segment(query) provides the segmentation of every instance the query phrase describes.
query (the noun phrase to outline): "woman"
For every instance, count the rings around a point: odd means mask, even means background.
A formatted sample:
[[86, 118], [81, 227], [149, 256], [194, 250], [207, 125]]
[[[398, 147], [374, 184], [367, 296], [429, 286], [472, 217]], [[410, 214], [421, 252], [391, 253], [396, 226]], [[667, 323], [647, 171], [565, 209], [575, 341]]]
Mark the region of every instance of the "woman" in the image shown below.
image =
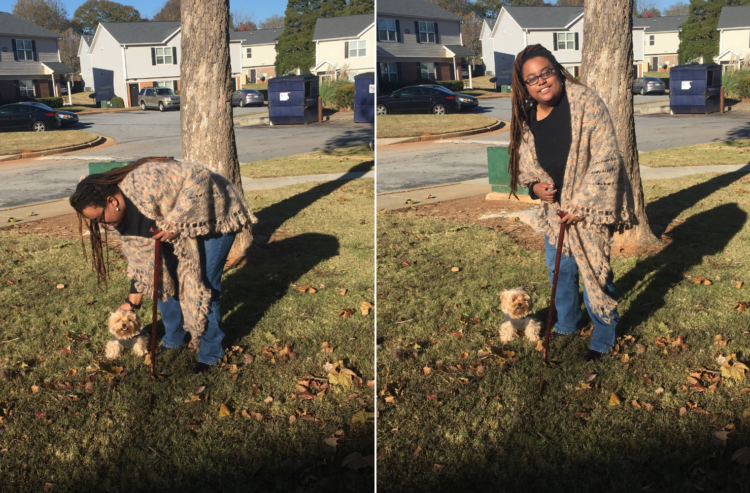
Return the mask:
[[[518, 185], [529, 188], [531, 196], [544, 202], [539, 216], [545, 232], [545, 255], [551, 283], [553, 277], [560, 222], [566, 223], [566, 229], [555, 301], [558, 317], [552, 336], [558, 337], [573, 334], [581, 327], [581, 311], [578, 296], [579, 271], [584, 283], [584, 301], [594, 326], [590, 349], [584, 357], [587, 362], [597, 360], [613, 346], [619, 317], [609, 257], [613, 232], [631, 227], [634, 221], [632, 191], [618, 147], [614, 128], [605, 104], [594, 91], [577, 82], [542, 45], [532, 45], [520, 52], [514, 62], [512, 83], [513, 101], [510, 152], [511, 189], [515, 192]], [[565, 213], [561, 219], [557, 214], [557, 209]]]
[[[244, 198], [227, 179], [203, 167], [166, 158], [146, 158], [102, 174], [92, 174], [81, 180], [69, 202], [78, 214], [82, 245], [83, 223], [87, 224], [92, 244], [92, 267], [97, 274], [99, 283], [107, 280], [108, 263], [103, 260], [102, 251], [106, 249], [107, 231], [115, 231], [121, 236], [122, 250], [128, 261], [127, 275], [131, 280], [130, 295], [118, 309], [139, 310], [143, 295], [153, 297], [154, 247], [156, 238], [162, 241], [162, 263], [158, 305], [166, 331], [159, 350], [174, 349], [191, 341], [198, 352], [198, 362], [192, 371], [199, 373], [206, 371], [223, 356], [220, 306], [221, 274], [236, 234], [258, 220], [249, 211]], [[105, 231], [104, 246], [100, 235], [100, 223]]]

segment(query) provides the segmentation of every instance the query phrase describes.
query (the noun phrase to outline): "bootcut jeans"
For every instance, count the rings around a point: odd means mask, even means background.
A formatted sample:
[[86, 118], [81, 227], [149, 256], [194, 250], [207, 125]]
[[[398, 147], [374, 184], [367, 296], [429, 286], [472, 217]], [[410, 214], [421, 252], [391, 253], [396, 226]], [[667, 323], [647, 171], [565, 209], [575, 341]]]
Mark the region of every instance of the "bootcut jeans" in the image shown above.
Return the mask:
[[[224, 355], [222, 343], [224, 336], [221, 326], [220, 296], [221, 292], [221, 278], [227, 258], [235, 238], [235, 233], [228, 233], [202, 236], [198, 236], [198, 244], [202, 279], [205, 285], [211, 288], [211, 301], [210, 310], [207, 316], [207, 326], [201, 337], [201, 341], [198, 357], [199, 362], [211, 365], [216, 364]], [[183, 327], [183, 318], [179, 298], [179, 291], [165, 302], [159, 300], [158, 305], [165, 328], [165, 335], [161, 343], [168, 348], [176, 348], [188, 343], [191, 339], [190, 335]], [[173, 279], [177, 279], [177, 270], [178, 260], [170, 243], [162, 243], [162, 249], [166, 267]]]
[[[555, 298], [555, 308], [557, 312], [557, 322], [554, 327], [554, 331], [563, 335], [570, 335], [582, 328], [581, 318], [582, 314], [578, 293], [579, 287], [579, 272], [575, 259], [562, 253], [561, 257], [557, 288]], [[610, 323], [606, 323], [591, 308], [584, 284], [584, 302], [594, 326], [590, 349], [604, 354], [614, 345], [616, 327], [619, 322], [619, 316], [616, 310], [610, 314]], [[557, 249], [549, 243], [549, 238], [545, 234], [545, 258], [551, 285], [553, 280]], [[610, 270], [604, 291], [615, 299], [615, 288], [613, 280], [613, 274]]]

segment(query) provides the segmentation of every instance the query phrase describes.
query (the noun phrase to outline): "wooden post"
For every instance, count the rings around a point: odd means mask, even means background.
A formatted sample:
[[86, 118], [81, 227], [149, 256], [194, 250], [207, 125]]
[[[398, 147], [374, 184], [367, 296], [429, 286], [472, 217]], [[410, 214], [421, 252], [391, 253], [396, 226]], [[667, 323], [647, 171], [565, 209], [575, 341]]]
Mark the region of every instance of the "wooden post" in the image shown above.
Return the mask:
[[722, 85], [720, 88], [720, 113], [724, 113], [724, 88]]
[[323, 119], [322, 102], [322, 98], [320, 95], [318, 98], [318, 122], [321, 123], [322, 123]]

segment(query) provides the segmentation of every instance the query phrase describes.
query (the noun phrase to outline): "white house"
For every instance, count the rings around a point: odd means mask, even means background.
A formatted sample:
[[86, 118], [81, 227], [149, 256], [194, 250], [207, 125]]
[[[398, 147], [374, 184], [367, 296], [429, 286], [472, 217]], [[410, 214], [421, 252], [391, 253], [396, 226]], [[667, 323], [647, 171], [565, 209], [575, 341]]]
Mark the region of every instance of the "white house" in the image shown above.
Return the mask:
[[750, 6], [735, 6], [733, 7], [723, 7], [721, 13], [717, 28], [720, 34], [720, 42], [719, 55], [714, 58], [714, 62], [722, 65], [722, 70], [725, 71], [730, 68], [738, 69], [743, 67], [750, 59], [748, 55], [750, 52]]
[[[666, 16], [650, 18], [633, 18], [634, 31], [637, 27], [644, 29], [643, 51], [645, 63], [644, 69], [648, 71], [664, 71], [675, 65], [679, 64], [678, 55], [680, 41], [679, 36], [682, 24], [686, 20], [686, 16]], [[636, 45], [634, 36], [634, 50]]]
[[93, 91], [93, 73], [91, 60], [91, 56], [89, 53], [89, 49], [94, 36], [92, 35], [82, 35], [81, 38], [78, 51], [78, 55], [80, 62], [80, 73], [85, 91]]
[[[169, 22], [140, 22], [100, 23], [87, 50], [79, 49], [82, 65], [86, 55], [90, 57], [93, 85], [97, 102], [108, 100], [115, 96], [122, 97], [127, 108], [137, 104], [137, 96], [141, 88], [159, 86], [168, 87], [176, 91], [180, 89], [181, 30], [179, 21]], [[242, 40], [230, 40], [231, 73], [237, 89], [241, 88], [241, 58]]]
[[283, 29], [263, 29], [252, 31], [230, 31], [230, 39], [234, 41], [241, 40], [241, 49], [242, 81], [253, 84], [258, 82], [258, 80], [265, 80], [275, 77], [276, 46], [279, 36], [283, 31]]
[[347, 16], [323, 18], [317, 19], [313, 40], [315, 44], [316, 65], [310, 69], [310, 73], [318, 75], [322, 79], [337, 79], [344, 74], [352, 81], [357, 74], [375, 71], [374, 54], [376, 40], [375, 31], [375, 13]]

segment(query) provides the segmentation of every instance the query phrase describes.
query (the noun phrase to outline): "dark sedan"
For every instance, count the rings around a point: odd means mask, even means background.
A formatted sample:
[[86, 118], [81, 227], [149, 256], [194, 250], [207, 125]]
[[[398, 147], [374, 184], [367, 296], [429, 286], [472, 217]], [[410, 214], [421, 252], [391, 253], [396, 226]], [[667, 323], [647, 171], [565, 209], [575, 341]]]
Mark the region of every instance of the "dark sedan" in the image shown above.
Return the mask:
[[455, 111], [460, 111], [460, 103], [457, 95], [453, 93], [447, 93], [429, 86], [411, 86], [396, 91], [390, 94], [377, 97], [376, 114], [381, 115], [403, 113], [430, 113], [438, 115], [449, 113]]
[[31, 105], [15, 103], [6, 105], [0, 107], [0, 130], [20, 131], [25, 130], [40, 132], [59, 127], [59, 122], [56, 111], [51, 111]]
[[660, 79], [653, 77], [640, 77], [634, 79], [632, 87], [632, 93], [636, 94], [637, 93], [643, 95], [651, 93], [664, 94], [666, 89], [665, 83]]
[[239, 106], [241, 107], [255, 105], [262, 106], [264, 103], [264, 96], [260, 91], [249, 89], [243, 89], [233, 92], [231, 102], [232, 106]]
[[74, 124], [79, 122], [79, 118], [75, 113], [67, 111], [56, 110], [42, 103], [36, 102], [27, 102], [18, 104], [25, 104], [35, 106], [39, 108], [42, 108], [51, 112], [57, 112], [60, 124], [62, 127], [74, 125]]
[[465, 94], [457, 94], [445, 87], [440, 85], [427, 85], [424, 87], [429, 87], [449, 93], [457, 95], [461, 110], [473, 108], [478, 106], [478, 101], [475, 97]]

